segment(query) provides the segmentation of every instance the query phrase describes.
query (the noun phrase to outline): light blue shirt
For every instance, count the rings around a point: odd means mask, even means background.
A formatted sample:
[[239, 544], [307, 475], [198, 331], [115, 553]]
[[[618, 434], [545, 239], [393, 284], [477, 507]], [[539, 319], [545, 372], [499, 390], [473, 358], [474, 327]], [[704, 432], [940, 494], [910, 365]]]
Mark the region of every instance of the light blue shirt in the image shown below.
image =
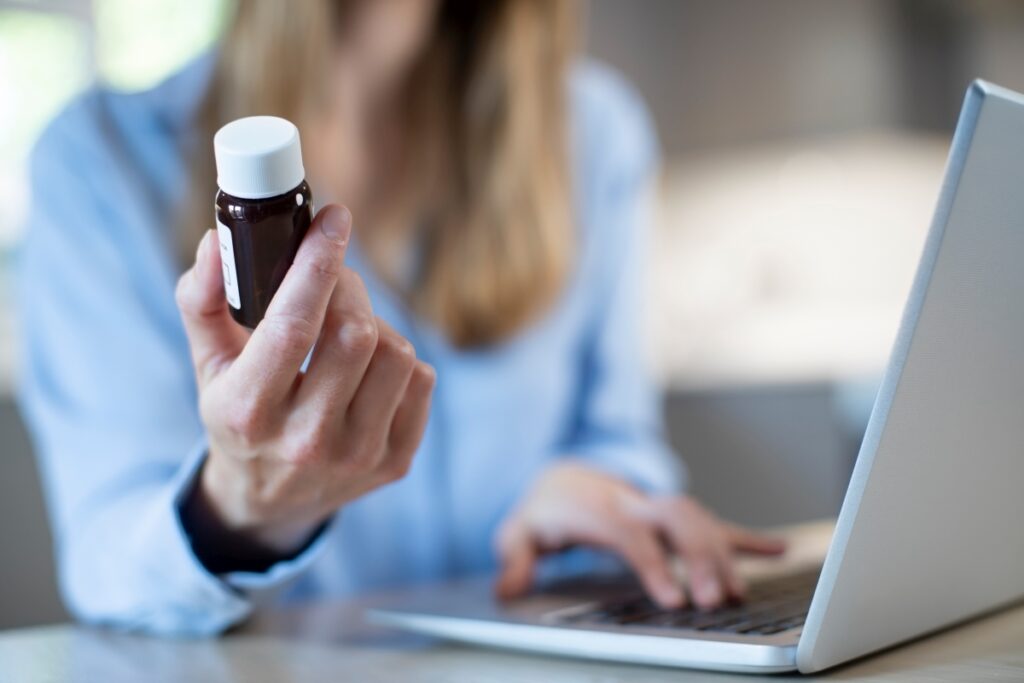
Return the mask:
[[184, 147], [192, 132], [189, 123], [210, 72], [206, 57], [151, 91], [128, 95], [93, 88], [71, 104], [43, 133], [31, 160], [32, 202], [20, 264], [19, 296], [24, 364], [20, 376], [20, 400], [37, 448], [55, 538], [61, 589], [69, 607], [80, 619], [161, 633], [214, 634], [245, 618], [255, 604], [331, 596], [494, 569], [493, 535], [499, 522], [542, 469], [556, 459], [572, 455], [648, 489], [673, 490], [682, 485], [682, 468], [662, 441], [659, 400], [641, 364], [640, 287], [645, 198], [655, 172], [656, 146], [649, 118], [635, 94], [617, 76], [593, 64], [577, 65], [569, 82], [578, 252], [563, 294], [545, 317], [496, 349], [472, 351], [455, 349], [429, 323], [418, 319], [375, 277], [354, 243], [347, 262], [364, 277], [375, 311], [414, 343], [420, 356], [435, 366], [438, 377], [430, 422], [408, 477], [345, 506], [308, 549], [262, 573], [211, 574], [195, 556], [179, 510], [207, 450], [188, 347], [173, 292], [182, 267], [176, 261], [170, 215], [185, 186]]

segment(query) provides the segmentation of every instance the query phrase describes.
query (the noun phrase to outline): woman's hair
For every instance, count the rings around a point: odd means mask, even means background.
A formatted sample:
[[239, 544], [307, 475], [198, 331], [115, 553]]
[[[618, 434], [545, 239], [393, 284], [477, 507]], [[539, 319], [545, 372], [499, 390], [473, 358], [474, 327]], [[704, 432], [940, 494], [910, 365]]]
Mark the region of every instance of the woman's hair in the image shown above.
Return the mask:
[[[567, 66], [574, 46], [575, 8], [574, 0], [441, 0], [433, 31], [407, 82], [404, 118], [404, 179], [394, 187], [394, 205], [407, 207], [407, 220], [358, 230], [358, 238], [377, 275], [400, 293], [409, 307], [441, 329], [456, 346], [482, 346], [502, 341], [544, 311], [553, 301], [565, 282], [573, 249], [570, 178], [568, 169]], [[304, 0], [300, 2], [241, 1], [221, 46], [206, 96], [196, 115], [198, 135], [191, 161], [191, 187], [180, 218], [185, 251], [190, 255], [211, 218], [215, 178], [211, 141], [216, 128], [238, 117], [261, 114], [279, 115], [301, 123], [316, 115], [332, 59], [331, 51], [356, 0]], [[316, 143], [304, 137], [306, 147]]]

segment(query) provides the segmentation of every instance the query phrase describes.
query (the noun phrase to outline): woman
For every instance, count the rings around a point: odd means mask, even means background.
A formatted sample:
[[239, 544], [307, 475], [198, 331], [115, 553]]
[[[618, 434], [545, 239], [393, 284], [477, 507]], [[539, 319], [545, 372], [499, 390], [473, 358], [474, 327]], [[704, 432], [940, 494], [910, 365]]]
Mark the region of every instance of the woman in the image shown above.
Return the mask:
[[[648, 119], [634, 95], [610, 73], [571, 59], [572, 5], [548, 0], [408, 0], [284, 3], [243, 1], [219, 50], [146, 94], [124, 95], [95, 89], [71, 105], [43, 135], [32, 158], [34, 198], [23, 263], [24, 409], [35, 436], [55, 529], [62, 590], [71, 609], [82, 619], [163, 633], [214, 634], [243, 619], [258, 602], [340, 594], [499, 568], [498, 592], [511, 597], [529, 588], [539, 556], [575, 545], [595, 546], [622, 556], [657, 602], [670, 607], [689, 599], [669, 571], [672, 552], [688, 561], [692, 600], [707, 607], [744, 591], [731, 560], [735, 551], [780, 552], [780, 544], [720, 521], [678, 490], [682, 479], [660, 436], [656, 398], [638, 363], [639, 247], [644, 193], [654, 174], [654, 143]], [[251, 334], [231, 321], [224, 301], [218, 254], [205, 230], [212, 223], [212, 133], [225, 121], [251, 114], [278, 114], [298, 122], [318, 213], [264, 321]]]

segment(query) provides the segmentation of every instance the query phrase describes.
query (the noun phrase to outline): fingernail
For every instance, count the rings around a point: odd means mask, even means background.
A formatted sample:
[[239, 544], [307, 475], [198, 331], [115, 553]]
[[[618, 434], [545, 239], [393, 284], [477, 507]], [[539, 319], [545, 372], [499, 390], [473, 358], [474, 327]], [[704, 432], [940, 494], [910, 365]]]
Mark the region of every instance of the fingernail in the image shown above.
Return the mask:
[[663, 605], [667, 607], [680, 607], [683, 600], [683, 594], [681, 589], [677, 586], [673, 584], [669, 584], [660, 590], [660, 599]]
[[514, 584], [511, 577], [506, 573], [501, 576], [495, 585], [495, 593], [502, 599], [509, 599], [515, 596], [516, 592]]
[[712, 581], [708, 581], [700, 586], [699, 593], [700, 602], [707, 606], [717, 605], [721, 600], [721, 590], [718, 584]]
[[342, 206], [332, 206], [327, 208], [321, 222], [321, 229], [324, 235], [329, 239], [343, 246], [348, 241], [352, 220], [351, 214], [347, 208]]

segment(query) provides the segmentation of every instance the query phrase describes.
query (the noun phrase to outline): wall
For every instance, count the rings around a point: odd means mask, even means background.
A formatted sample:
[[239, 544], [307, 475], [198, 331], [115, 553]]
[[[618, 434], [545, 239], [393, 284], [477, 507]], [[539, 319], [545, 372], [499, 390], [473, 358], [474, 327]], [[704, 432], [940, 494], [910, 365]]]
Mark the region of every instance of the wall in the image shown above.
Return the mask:
[[0, 620], [0, 629], [16, 626], [52, 623], [65, 619], [65, 613], [57, 597], [50, 537], [35, 465], [25, 431], [10, 397], [0, 397], [0, 514]]
[[593, 0], [588, 50], [623, 71], [639, 88], [651, 106], [666, 151], [672, 155], [787, 137], [834, 133], [881, 125], [894, 119], [898, 105], [891, 0], [865, 0], [822, 2], [818, 0], [645, 0], [641, 2]]

